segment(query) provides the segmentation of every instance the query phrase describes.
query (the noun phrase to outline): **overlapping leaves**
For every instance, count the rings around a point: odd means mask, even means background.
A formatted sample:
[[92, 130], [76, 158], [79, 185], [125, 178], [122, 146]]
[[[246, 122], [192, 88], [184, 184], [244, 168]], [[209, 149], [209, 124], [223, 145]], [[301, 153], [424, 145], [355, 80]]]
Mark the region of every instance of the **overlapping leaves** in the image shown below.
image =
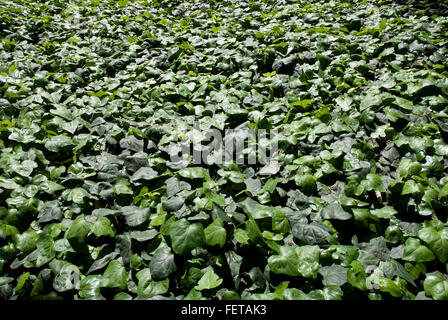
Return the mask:
[[[448, 259], [448, 154], [447, 5], [443, 2], [406, 1], [222, 1], [117, 1], [37, 2], [7, 1], [0, 10], [0, 299], [318, 299], [448, 299], [447, 263]], [[277, 129], [278, 162], [219, 163], [216, 154], [209, 154], [207, 165], [190, 159], [174, 162], [171, 154], [197, 139], [196, 149], [207, 150], [207, 135], [213, 128], [225, 135], [227, 128]], [[266, 146], [270, 139], [256, 143]]]

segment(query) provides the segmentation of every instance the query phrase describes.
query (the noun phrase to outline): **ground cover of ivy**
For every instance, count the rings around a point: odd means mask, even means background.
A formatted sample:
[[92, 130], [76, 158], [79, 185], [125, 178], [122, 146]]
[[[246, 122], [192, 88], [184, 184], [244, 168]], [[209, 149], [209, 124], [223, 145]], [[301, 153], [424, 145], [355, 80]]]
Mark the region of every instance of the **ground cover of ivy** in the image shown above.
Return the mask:
[[[379, 0], [351, 1], [272, 0], [258, 1], [110, 1], [88, 0], [70, 1], [2, 0], [0, 10], [0, 299], [292, 299], [312, 300], [337, 299], [379, 300], [448, 299], [448, 9], [446, 1]], [[238, 127], [277, 130], [278, 162], [270, 164], [195, 164], [191, 161], [176, 163], [169, 157], [174, 145], [212, 129], [224, 130]]]

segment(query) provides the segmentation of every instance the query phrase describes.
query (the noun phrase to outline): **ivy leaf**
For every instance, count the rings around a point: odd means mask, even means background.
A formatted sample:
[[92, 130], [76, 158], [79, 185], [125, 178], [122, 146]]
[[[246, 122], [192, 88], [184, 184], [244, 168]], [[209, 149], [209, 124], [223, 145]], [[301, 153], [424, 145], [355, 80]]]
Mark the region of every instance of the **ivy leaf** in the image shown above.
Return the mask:
[[414, 238], [408, 238], [405, 243], [405, 245], [403, 255], [403, 259], [409, 261], [422, 262], [433, 261], [435, 258], [434, 254], [426, 246], [422, 245], [421, 244], [419, 240]]
[[103, 268], [107, 265], [109, 264], [109, 262], [113, 260], [119, 253], [117, 252], [112, 252], [108, 254], [99, 259], [95, 260], [90, 267], [87, 272], [87, 274], [89, 274], [94, 271], [99, 270]]
[[48, 201], [44, 206], [38, 216], [40, 224], [41, 223], [49, 222], [55, 220], [60, 220], [62, 217], [62, 210], [61, 210], [59, 202], [56, 200], [52, 200], [54, 201]]
[[266, 206], [260, 204], [254, 200], [250, 198], [246, 198], [245, 200], [240, 203], [240, 204], [246, 212], [250, 214], [250, 216], [254, 219], [261, 219], [265, 218], [272, 217], [273, 208]]
[[227, 171], [223, 169], [219, 169], [217, 173], [224, 178], [229, 180], [234, 183], [243, 183], [245, 179], [245, 175], [244, 174], [237, 171]]
[[347, 279], [350, 284], [355, 287], [363, 291], [367, 290], [366, 281], [366, 274], [364, 268], [360, 262], [356, 260], [355, 260], [351, 262], [350, 266], [351, 268], [347, 270]]
[[426, 295], [432, 297], [436, 300], [448, 300], [448, 280], [439, 272], [433, 272], [427, 274], [423, 284], [424, 290]]
[[93, 225], [92, 231], [97, 237], [104, 236], [114, 237], [115, 236], [115, 232], [108, 218], [107, 218], [103, 216], [99, 216]]
[[204, 230], [205, 234], [206, 244], [210, 246], [219, 245], [217, 246], [223, 247], [226, 241], [227, 235], [226, 229], [225, 229], [221, 218], [217, 218]]
[[181, 219], [171, 224], [169, 230], [169, 234], [171, 238], [173, 251], [177, 254], [182, 255], [186, 255], [196, 248], [204, 246], [206, 240], [203, 227], [200, 223], [191, 224], [185, 219]]
[[136, 240], [140, 242], [144, 242], [155, 238], [159, 233], [158, 231], [154, 229], [149, 229], [151, 230], [139, 231], [132, 231], [130, 234], [131, 238]]
[[342, 220], [346, 220], [351, 219], [352, 215], [344, 210], [340, 204], [336, 203], [332, 203], [322, 209], [321, 208], [320, 214], [323, 219], [331, 219]]
[[130, 179], [130, 182], [133, 183], [137, 181], [142, 180], [148, 181], [152, 180], [156, 177], [158, 176], [158, 172], [151, 168], [145, 167], [141, 167], [134, 173]]
[[45, 144], [45, 148], [52, 152], [56, 152], [54, 153], [61, 152], [70, 151], [75, 145], [75, 144], [69, 136], [60, 135], [50, 138]]
[[203, 168], [201, 167], [193, 167], [189, 168], [185, 168], [178, 171], [179, 175], [185, 178], [192, 179], [201, 179], [206, 180], [210, 179], [209, 173]]
[[218, 275], [216, 275], [212, 269], [209, 269], [201, 278], [198, 283], [194, 288], [195, 289], [199, 291], [216, 288], [216, 287], [220, 286], [223, 281]]
[[390, 279], [383, 277], [379, 277], [378, 281], [379, 289], [384, 292], [387, 292], [394, 297], [400, 297], [404, 294], [402, 290], [395, 282]]
[[319, 270], [319, 274], [321, 274], [323, 278], [323, 279], [322, 283], [326, 286], [331, 285], [341, 286], [347, 282], [347, 271], [348, 269], [339, 265], [334, 264], [330, 266], [321, 267]]
[[415, 162], [407, 158], [403, 158], [400, 162], [398, 167], [400, 174], [400, 176], [405, 178], [406, 177], [412, 175], [418, 174], [421, 170], [422, 168], [422, 164], [418, 162]]
[[39, 238], [39, 235], [33, 230], [28, 230], [21, 234], [17, 234], [13, 235], [15, 246], [18, 249], [23, 253], [28, 253], [34, 249], [36, 248], [37, 242]]
[[102, 283], [103, 279], [101, 275], [89, 275], [81, 280], [79, 284], [80, 289], [79, 290], [79, 296], [83, 299], [98, 298], [100, 295], [100, 290]]
[[150, 298], [154, 296], [163, 294], [167, 292], [169, 287], [169, 277], [161, 281], [156, 281], [152, 280], [151, 275], [150, 269], [143, 269], [137, 273], [138, 283], [137, 291], [138, 297], [143, 298]]
[[236, 241], [242, 244], [249, 244], [249, 237], [246, 231], [243, 229], [237, 228], [234, 233], [234, 237]]
[[443, 263], [448, 262], [448, 228], [443, 225], [440, 221], [436, 220], [435, 221], [425, 222], [425, 227], [418, 231], [418, 235], [420, 239], [427, 243], [429, 247], [436, 255], [439, 260]]
[[102, 277], [102, 286], [110, 288], [118, 288], [122, 290], [126, 288], [127, 284], [127, 279], [128, 275], [123, 265], [117, 260], [111, 260]]
[[447, 196], [448, 194], [448, 183], [446, 184], [445, 184], [443, 188], [440, 190], [439, 194], [439, 198], [442, 198]]
[[74, 265], [69, 263], [65, 263], [58, 273], [56, 275], [53, 281], [53, 285], [56, 291], [61, 292], [65, 292], [71, 290], [76, 289], [80, 276], [80, 271], [78, 267]]
[[300, 274], [305, 277], [309, 277], [316, 278], [317, 272], [320, 267], [319, 261], [320, 255], [320, 250], [318, 246], [305, 245], [307, 246], [303, 246], [297, 247], [295, 249], [297, 256], [299, 262], [297, 268]]
[[156, 280], [163, 279], [167, 277], [171, 274], [177, 271], [177, 267], [175, 263], [174, 256], [171, 251], [169, 247], [164, 246], [156, 250], [156, 251], [151, 259], [149, 266], [151, 273], [152, 277]]
[[401, 195], [414, 194], [421, 192], [420, 187], [414, 180], [407, 180], [404, 185], [402, 191]]
[[69, 241], [73, 239], [77, 239], [79, 243], [80, 242], [85, 242], [85, 240], [90, 232], [92, 228], [92, 223], [89, 222], [85, 220], [85, 218], [84, 214], [82, 214], [75, 219], [68, 230], [66, 234], [66, 237]]
[[381, 263], [381, 267], [384, 273], [388, 278], [393, 279], [394, 276], [398, 276], [403, 279], [404, 279], [409, 282], [415, 286], [417, 285], [415, 283], [408, 271], [398, 262], [394, 260], [389, 260], [391, 261], [383, 262]]
[[379, 218], [387, 219], [391, 219], [391, 217], [397, 213], [398, 213], [393, 207], [389, 206], [384, 206], [383, 208], [371, 210], [370, 213], [375, 216]]
[[92, 223], [86, 221], [84, 215], [82, 214], [75, 219], [66, 233], [66, 237], [73, 249], [81, 253], [85, 253], [89, 251], [85, 240], [90, 233], [92, 229]]
[[369, 174], [365, 177], [367, 178], [361, 182], [361, 184], [367, 191], [374, 190], [372, 191], [386, 192], [386, 191], [380, 176], [376, 174]]
[[126, 207], [122, 207], [120, 211], [122, 212], [125, 219], [127, 225], [131, 227], [136, 227], [141, 225], [149, 219], [150, 212], [149, 208], [141, 208], [134, 206], [124, 206]]
[[307, 244], [318, 244], [326, 242], [326, 238], [330, 235], [329, 233], [322, 225], [314, 223], [308, 224], [298, 223], [293, 226], [292, 231], [293, 237]]
[[301, 275], [298, 269], [299, 261], [296, 251], [292, 247], [282, 246], [278, 255], [272, 256], [268, 258], [268, 262], [270, 270], [274, 273], [279, 274], [285, 274], [291, 276], [297, 276]]
[[133, 300], [132, 296], [130, 294], [123, 292], [119, 292], [121, 293], [117, 293], [114, 297], [113, 300]]
[[37, 251], [38, 257], [37, 255], [36, 267], [40, 267], [44, 265], [49, 262], [55, 257], [56, 253], [54, 249], [54, 242], [51, 236], [47, 235], [42, 235], [37, 242]]

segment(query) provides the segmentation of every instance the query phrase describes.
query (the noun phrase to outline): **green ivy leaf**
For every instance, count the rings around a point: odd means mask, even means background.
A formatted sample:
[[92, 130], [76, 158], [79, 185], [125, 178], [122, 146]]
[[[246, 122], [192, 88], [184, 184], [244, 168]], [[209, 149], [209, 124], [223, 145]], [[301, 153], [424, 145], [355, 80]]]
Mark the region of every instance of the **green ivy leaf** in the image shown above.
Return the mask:
[[226, 241], [227, 236], [226, 229], [225, 229], [221, 218], [217, 218], [204, 230], [205, 234], [206, 244], [210, 246], [219, 245], [217, 246], [223, 247]]
[[367, 290], [366, 281], [366, 274], [364, 268], [360, 262], [356, 260], [355, 260], [351, 262], [350, 266], [351, 268], [347, 270], [347, 279], [350, 284], [355, 287], [363, 291]]
[[433, 220], [435, 221], [425, 222], [425, 227], [421, 229], [418, 233], [419, 238], [428, 244], [429, 248], [434, 252], [439, 260], [443, 263], [448, 262], [448, 228], [443, 225], [439, 220]]
[[422, 245], [421, 244], [419, 240], [414, 238], [408, 238], [405, 243], [405, 245], [403, 255], [403, 259], [407, 261], [422, 262], [433, 261], [435, 258], [434, 254], [426, 246]]
[[334, 285], [339, 286], [341, 286], [347, 282], [347, 268], [344, 267], [339, 265], [333, 264], [331, 266], [327, 266], [319, 268], [319, 274], [321, 274], [323, 278], [323, 279], [322, 283], [326, 286]]
[[390, 279], [383, 277], [379, 277], [379, 289], [384, 292], [388, 292], [390, 294], [394, 297], [400, 297], [404, 294], [402, 290], [395, 282]]
[[113, 227], [109, 219], [103, 216], [99, 216], [93, 225], [93, 229], [92, 230], [94, 234], [98, 237], [103, 236], [113, 237], [115, 236], [115, 232]]
[[198, 179], [209, 180], [210, 178], [209, 174], [204, 168], [200, 167], [193, 167], [189, 168], [185, 168], [178, 171], [179, 175], [185, 178], [192, 179]]
[[18, 292], [23, 288], [25, 284], [28, 280], [30, 276], [30, 272], [25, 272], [18, 278], [16, 288], [15, 286], [15, 291]]
[[70, 151], [75, 145], [75, 144], [69, 136], [60, 135], [50, 138], [45, 144], [45, 148], [52, 152], [56, 152], [54, 153], [61, 152]]
[[50, 261], [55, 257], [56, 253], [54, 249], [54, 242], [51, 236], [47, 235], [41, 235], [41, 236], [37, 242], [37, 252], [38, 254], [36, 263], [36, 267], [40, 267], [44, 265]]
[[212, 269], [209, 269], [201, 278], [198, 283], [199, 284], [193, 288], [199, 291], [200, 291], [208, 289], [212, 289], [217, 287], [220, 286], [223, 281], [218, 275], [216, 275]]
[[397, 214], [398, 212], [393, 207], [389, 206], [385, 206], [385, 207], [378, 209], [371, 210], [370, 213], [375, 216], [379, 218], [387, 219], [391, 219], [393, 215]]
[[82, 214], [76, 218], [71, 225], [66, 234], [66, 237], [69, 241], [73, 239], [77, 239], [79, 243], [80, 242], [85, 242], [85, 240], [90, 232], [92, 228], [92, 223], [89, 222], [85, 220], [84, 214]]
[[80, 289], [79, 290], [79, 295], [82, 299], [97, 298], [100, 296], [100, 290], [103, 279], [101, 275], [89, 275], [81, 280], [79, 284]]
[[175, 262], [174, 255], [169, 247], [164, 246], [158, 249], [157, 249], [150, 261], [149, 268], [151, 272], [152, 277], [156, 280], [163, 279], [167, 277], [171, 274], [177, 271], [177, 267]]
[[136, 227], [141, 225], [146, 222], [149, 218], [150, 214], [150, 209], [148, 208], [141, 208], [134, 206], [124, 206], [126, 207], [122, 207], [120, 211], [122, 212], [125, 219], [127, 225], [131, 227]]
[[296, 252], [293, 248], [285, 246], [281, 246], [280, 249], [279, 255], [271, 256], [268, 258], [268, 262], [270, 269], [273, 273], [280, 274], [285, 274], [291, 276], [299, 276], [300, 274], [299, 269], [298, 271], [299, 260]]
[[169, 234], [171, 238], [173, 251], [177, 254], [182, 255], [186, 255], [190, 253], [193, 249], [204, 246], [206, 240], [205, 237], [204, 230], [202, 225], [198, 223], [194, 224], [189, 224], [186, 219], [182, 219], [172, 223], [169, 229]]
[[324, 219], [348, 220], [352, 217], [352, 215], [344, 210], [340, 204], [336, 203], [332, 203], [322, 209], [321, 208], [320, 214], [323, 220]]
[[431, 272], [433, 273], [428, 273], [423, 283], [425, 294], [432, 297], [436, 300], [448, 300], [448, 280], [439, 272]]
[[102, 281], [101, 285], [105, 287], [112, 288], [118, 288], [122, 290], [126, 289], [127, 283], [127, 279], [128, 275], [123, 265], [117, 260], [111, 260], [102, 277]]
[[371, 173], [366, 176], [366, 179], [361, 182], [361, 185], [368, 191], [372, 190], [382, 192], [386, 192], [386, 190], [384, 186], [380, 176], [376, 174], [371, 174]]
[[234, 233], [234, 237], [236, 241], [242, 244], [249, 244], [248, 241], [249, 241], [249, 237], [246, 231], [243, 229], [237, 228]]
[[420, 186], [413, 180], [410, 180], [406, 181], [403, 187], [401, 194], [404, 195], [411, 194], [415, 194], [421, 192]]
[[37, 242], [39, 238], [39, 235], [33, 230], [26, 230], [24, 233], [20, 234], [14, 234], [13, 237], [15, 245], [17, 249], [24, 253], [28, 253], [34, 249], [36, 248]]

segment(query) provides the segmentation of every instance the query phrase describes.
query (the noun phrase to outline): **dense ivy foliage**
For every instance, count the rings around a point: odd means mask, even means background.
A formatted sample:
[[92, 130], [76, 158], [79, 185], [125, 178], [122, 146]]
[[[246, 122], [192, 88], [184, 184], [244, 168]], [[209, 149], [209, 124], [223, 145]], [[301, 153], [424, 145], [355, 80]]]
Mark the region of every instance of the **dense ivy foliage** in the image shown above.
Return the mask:
[[[251, 1], [104, 1], [96, 0], [60, 1], [2, 0], [0, 12], [0, 299], [393, 299], [448, 299], [448, 69], [448, 9], [445, 1], [309, 1], [305, 0]], [[263, 164], [195, 164], [191, 159], [177, 163], [169, 157], [174, 146], [215, 128], [222, 132], [235, 127], [277, 130], [278, 162]]]

